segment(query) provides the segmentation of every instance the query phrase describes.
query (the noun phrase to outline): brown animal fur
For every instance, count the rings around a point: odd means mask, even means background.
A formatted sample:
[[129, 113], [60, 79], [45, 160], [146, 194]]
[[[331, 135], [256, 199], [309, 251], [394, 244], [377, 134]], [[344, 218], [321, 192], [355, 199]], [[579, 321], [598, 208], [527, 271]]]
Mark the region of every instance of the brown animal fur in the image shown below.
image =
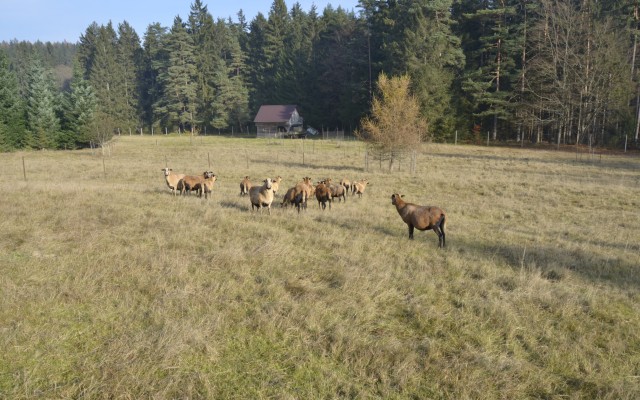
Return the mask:
[[329, 204], [329, 209], [331, 209], [332, 196], [330, 188], [322, 181], [316, 185], [315, 190], [315, 195], [318, 201], [319, 208], [325, 211], [327, 201]]
[[439, 247], [445, 247], [446, 214], [444, 210], [435, 206], [422, 206], [406, 202], [401, 198], [405, 195], [394, 193], [391, 197], [392, 204], [395, 205], [398, 212], [403, 221], [408, 225], [409, 239], [413, 240], [413, 236], [414, 228], [423, 231], [428, 230], [432, 230], [438, 235], [439, 243]]
[[274, 194], [274, 197], [277, 192], [278, 192], [279, 188], [279, 185], [282, 180], [282, 177], [280, 176], [275, 177], [277, 178], [272, 179], [272, 186]]
[[249, 194], [249, 190], [252, 186], [249, 176], [245, 176], [241, 182], [240, 185], [240, 196], [248, 195]]
[[202, 191], [203, 189], [205, 195], [205, 199], [207, 199], [208, 195], [212, 194], [212, 190], [215, 182], [217, 179], [217, 175], [216, 175], [211, 171], [207, 171], [204, 175], [204, 180], [202, 184]]
[[174, 193], [172, 194], [176, 195], [179, 189], [178, 190], [178, 185], [180, 181], [186, 175], [182, 174], [177, 174], [172, 172], [172, 169], [168, 168], [163, 168], [162, 170], [164, 174], [166, 183], [169, 188]]
[[367, 179], [362, 179], [364, 180], [354, 182], [352, 188], [353, 186], [353, 194], [358, 194], [359, 197], [361, 197], [369, 183]]

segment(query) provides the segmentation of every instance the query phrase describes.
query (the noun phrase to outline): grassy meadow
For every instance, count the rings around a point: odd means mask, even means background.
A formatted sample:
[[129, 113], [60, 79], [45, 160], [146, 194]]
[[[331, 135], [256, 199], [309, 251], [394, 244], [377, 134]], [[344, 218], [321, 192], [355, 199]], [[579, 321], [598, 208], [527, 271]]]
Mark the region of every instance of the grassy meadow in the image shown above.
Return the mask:
[[[284, 141], [215, 137], [118, 136], [105, 156], [95, 151], [1, 153], [0, 198], [0, 398], [22, 399], [43, 398], [388, 399], [640, 399], [640, 158], [627, 156], [577, 157], [575, 153], [425, 143], [419, 151], [416, 174], [410, 174], [407, 162], [391, 173], [372, 160], [366, 172], [364, 145], [358, 142], [312, 141]], [[283, 193], [303, 177], [368, 178], [371, 183], [362, 198], [352, 197], [322, 212], [314, 200], [302, 214], [279, 206]], [[436, 233], [416, 231], [413, 242], [389, 198], [394, 191], [404, 194], [407, 202], [442, 206], [448, 212], [447, 249], [438, 250]], [[219, 176], [211, 199], [170, 195], [161, 170], [166, 165], [177, 172], [197, 174], [210, 169]], [[271, 214], [252, 212], [248, 198], [239, 196], [239, 183], [246, 174], [255, 182], [279, 175], [284, 178]]]

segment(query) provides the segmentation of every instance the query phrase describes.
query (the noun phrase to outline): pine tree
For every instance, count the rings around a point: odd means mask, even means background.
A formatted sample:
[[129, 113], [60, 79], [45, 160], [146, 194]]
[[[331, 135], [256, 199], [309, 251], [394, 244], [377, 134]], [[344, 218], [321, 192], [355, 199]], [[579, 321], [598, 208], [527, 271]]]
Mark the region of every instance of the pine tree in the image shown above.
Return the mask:
[[89, 82], [93, 89], [98, 100], [98, 108], [103, 115], [109, 116], [109, 120], [115, 124], [115, 129], [121, 129], [126, 125], [125, 120], [125, 116], [120, 115], [121, 108], [118, 104], [119, 100], [122, 95], [121, 84], [122, 70], [117, 62], [118, 57], [117, 52], [117, 36], [110, 21], [106, 26], [101, 26], [95, 39], [92, 67], [89, 73]]
[[67, 139], [63, 146], [66, 148], [71, 148], [78, 144], [86, 144], [90, 141], [91, 129], [94, 121], [97, 105], [97, 100], [93, 90], [86, 79], [84, 79], [81, 66], [77, 62], [74, 66], [74, 76], [70, 84], [70, 90], [64, 94], [63, 103], [63, 109], [62, 128], [66, 135]]
[[142, 62], [142, 50], [139, 37], [133, 28], [126, 21], [118, 25], [117, 55], [118, 67], [121, 72], [117, 86], [116, 106], [124, 127], [138, 127], [140, 104], [139, 82], [141, 73], [140, 69]]
[[197, 119], [201, 121], [207, 126], [212, 126], [217, 112], [213, 104], [218, 93], [216, 87], [219, 76], [223, 76], [224, 64], [221, 56], [224, 37], [224, 29], [221, 31], [201, 1], [197, 0], [192, 4], [187, 26], [194, 45], [194, 59], [196, 67], [195, 83], [196, 89], [195, 109], [197, 114]]
[[162, 83], [164, 90], [163, 96], [156, 104], [154, 113], [162, 116], [169, 126], [181, 129], [194, 131], [197, 123], [196, 116], [196, 95], [197, 97], [195, 51], [192, 39], [186, 30], [180, 17], [176, 17], [166, 42], [166, 48], [168, 55], [167, 64], [161, 71], [159, 78]]
[[9, 63], [4, 51], [0, 48], [0, 151], [6, 151], [21, 147], [26, 133], [25, 129], [24, 110], [24, 106], [20, 95], [16, 76], [9, 68]]
[[27, 119], [28, 127], [31, 133], [30, 141], [23, 144], [39, 149], [51, 149], [56, 148], [59, 144], [60, 123], [56, 114], [56, 103], [55, 94], [51, 72], [45, 69], [40, 62], [36, 61], [32, 65], [30, 73], [29, 90], [27, 101]]
[[291, 74], [290, 66], [287, 63], [287, 53], [286, 42], [290, 29], [290, 17], [284, 0], [274, 0], [271, 7], [265, 29], [265, 37], [264, 52], [265, 62], [267, 67], [265, 79], [266, 86], [260, 88], [268, 92], [268, 98], [267, 102], [273, 104], [280, 104], [287, 103], [287, 84]]
[[314, 46], [314, 60], [309, 77], [314, 86], [311, 92], [315, 98], [316, 106], [312, 107], [309, 121], [327, 127], [335, 128], [342, 127], [357, 123], [361, 116], [369, 107], [368, 79], [369, 63], [366, 31], [363, 26], [359, 24], [353, 13], [348, 13], [342, 8], [334, 9], [328, 6], [323, 12], [320, 24], [321, 28]]
[[441, 138], [452, 132], [456, 122], [454, 117], [452, 93], [454, 77], [461, 71], [464, 64], [464, 56], [459, 40], [451, 31], [452, 21], [450, 15], [452, 0], [440, 0], [434, 1], [420, 0], [400, 4], [395, 9], [395, 21], [404, 38], [399, 45], [394, 47], [397, 54], [393, 57], [399, 65], [397, 73], [407, 72], [411, 78], [413, 93], [420, 100], [423, 116], [429, 121], [430, 133]]
[[265, 51], [267, 41], [266, 36], [266, 32], [267, 20], [261, 12], [251, 21], [248, 44], [247, 61], [249, 77], [250, 97], [250, 108], [255, 114], [261, 105], [266, 104], [270, 104], [270, 91], [269, 87], [271, 80], [269, 79], [270, 69], [270, 64], [266, 56]]
[[475, 37], [467, 47], [467, 68], [463, 79], [462, 86], [470, 101], [474, 116], [487, 125], [491, 126], [492, 138], [496, 140], [500, 121], [512, 121], [515, 104], [511, 102], [513, 85], [518, 79], [519, 74], [516, 68], [516, 60], [520, 55], [519, 51], [521, 47], [517, 45], [515, 10], [511, 0], [486, 0], [467, 13], [463, 13], [463, 28], [470, 29], [466, 34]]
[[141, 75], [141, 84], [139, 89], [140, 93], [141, 115], [143, 122], [153, 129], [157, 128], [161, 125], [167, 126], [166, 121], [162, 122], [160, 115], [155, 114], [155, 110], [154, 105], [159, 104], [164, 90], [162, 82], [158, 77], [166, 67], [168, 63], [168, 54], [164, 44], [167, 38], [167, 28], [162, 27], [159, 23], [155, 23], [148, 26], [144, 39], [143, 64]]

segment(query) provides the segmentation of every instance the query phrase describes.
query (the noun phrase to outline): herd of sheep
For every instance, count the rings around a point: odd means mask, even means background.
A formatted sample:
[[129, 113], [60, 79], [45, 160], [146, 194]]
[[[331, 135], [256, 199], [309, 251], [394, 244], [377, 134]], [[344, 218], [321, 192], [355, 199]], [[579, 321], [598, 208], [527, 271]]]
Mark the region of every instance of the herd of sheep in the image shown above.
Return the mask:
[[[306, 209], [308, 199], [315, 197], [318, 202], [319, 209], [325, 210], [328, 202], [329, 210], [334, 199], [346, 202], [347, 194], [362, 196], [369, 182], [365, 179], [352, 182], [345, 178], [336, 183], [328, 178], [313, 184], [311, 178], [305, 176], [302, 181], [287, 190], [281, 203], [281, 207], [295, 206], [299, 213], [301, 209]], [[444, 210], [434, 206], [422, 206], [405, 202], [400, 194], [394, 193], [391, 197], [391, 202], [396, 208], [402, 220], [407, 224], [409, 232], [409, 239], [413, 239], [414, 229], [423, 230], [432, 230], [438, 235], [439, 247], [445, 247], [445, 230], [447, 218]], [[174, 195], [190, 193], [195, 191], [200, 198], [203, 192], [206, 200], [211, 193], [217, 177], [212, 171], [206, 171], [201, 175], [194, 175], [176, 174], [169, 168], [163, 168], [166, 184]], [[280, 176], [273, 179], [269, 178], [264, 179], [260, 185], [254, 185], [246, 175], [240, 183], [240, 196], [249, 196], [252, 211], [266, 208], [271, 215], [271, 205], [282, 181]]]

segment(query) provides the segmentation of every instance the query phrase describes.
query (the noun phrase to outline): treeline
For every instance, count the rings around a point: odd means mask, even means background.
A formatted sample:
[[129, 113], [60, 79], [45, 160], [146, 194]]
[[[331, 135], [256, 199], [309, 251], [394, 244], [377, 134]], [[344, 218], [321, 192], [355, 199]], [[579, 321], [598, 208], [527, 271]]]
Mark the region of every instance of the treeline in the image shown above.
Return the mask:
[[[637, 57], [639, 19], [638, 0], [552, 0], [360, 0], [357, 10], [334, 8], [303, 10], [297, 2], [289, 9], [283, 0], [274, 0], [267, 15], [259, 14], [249, 22], [240, 10], [236, 20], [214, 19], [201, 0], [193, 1], [187, 19], [176, 17], [171, 27], [151, 23], [141, 38], [127, 22], [89, 25], [77, 44], [37, 44], [7, 43], [0, 49], [0, 148], [68, 148], [107, 141], [114, 133], [145, 132], [250, 132], [252, 119], [261, 104], [297, 104], [306, 124], [319, 128], [354, 130], [363, 116], [369, 113], [378, 75], [409, 75], [413, 93], [428, 124], [427, 134], [435, 140], [451, 140], [456, 132], [460, 141], [505, 140], [617, 146], [627, 138], [638, 141], [638, 110], [640, 95]], [[54, 79], [53, 70], [63, 64], [74, 70], [69, 79]]]

